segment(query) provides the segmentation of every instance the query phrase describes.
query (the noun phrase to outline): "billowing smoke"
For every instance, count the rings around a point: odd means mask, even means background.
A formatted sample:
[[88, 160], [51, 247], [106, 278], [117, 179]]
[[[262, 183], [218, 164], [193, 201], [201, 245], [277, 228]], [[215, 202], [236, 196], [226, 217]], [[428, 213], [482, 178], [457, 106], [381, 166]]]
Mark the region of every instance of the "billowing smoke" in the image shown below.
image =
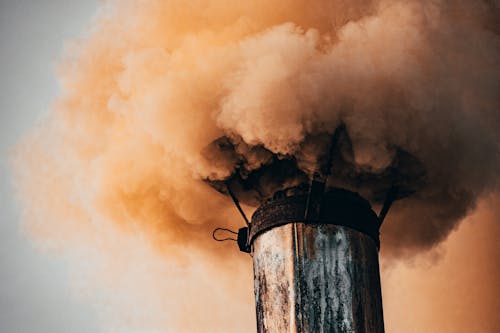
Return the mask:
[[212, 188], [229, 181], [237, 187], [248, 212], [276, 190], [307, 183], [330, 149], [331, 137], [337, 128], [345, 128], [335, 149], [329, 186], [343, 186], [361, 193], [377, 205], [392, 183], [405, 188], [407, 198], [396, 202], [382, 230], [382, 249], [386, 255], [401, 256], [428, 249], [442, 241], [475, 206], [481, 196], [498, 191], [500, 153], [500, 18], [498, 1], [335, 1], [269, 0], [239, 1], [105, 1], [86, 35], [68, 45], [59, 73], [62, 91], [51, 112], [17, 147], [15, 159], [16, 178], [28, 227], [40, 239], [55, 246], [84, 243], [93, 238], [104, 250], [107, 239], [102, 229], [115, 228], [126, 234], [143, 237], [170, 262], [189, 263], [195, 251], [203, 251], [205, 259], [230, 258], [238, 251], [220, 253], [218, 245], [209, 240], [212, 227], [242, 225], [230, 200]]

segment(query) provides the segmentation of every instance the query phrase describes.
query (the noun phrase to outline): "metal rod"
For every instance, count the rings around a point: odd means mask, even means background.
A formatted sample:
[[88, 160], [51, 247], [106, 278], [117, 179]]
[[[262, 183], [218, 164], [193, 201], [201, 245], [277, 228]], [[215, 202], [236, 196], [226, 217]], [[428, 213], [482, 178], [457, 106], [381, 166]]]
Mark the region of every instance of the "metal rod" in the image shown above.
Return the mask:
[[325, 165], [323, 165], [322, 171], [320, 167], [320, 172], [325, 179], [325, 183], [330, 173], [331, 175], [331, 170], [333, 162], [334, 155], [336, 154], [338, 147], [338, 145], [341, 135], [346, 132], [346, 127], [344, 122], [341, 122], [339, 126], [336, 129], [331, 139], [329, 152], [328, 153], [328, 158], [326, 161]]
[[231, 189], [229, 183], [226, 182], [226, 187], [228, 191], [228, 192], [236, 206], [241, 215], [244, 219], [247, 226], [250, 226], [250, 223], [246, 215], [241, 207], [237, 198]]
[[323, 165], [318, 165], [317, 170], [316, 170], [310, 183], [309, 190], [306, 201], [306, 206], [304, 215], [305, 221], [310, 221], [318, 219], [320, 214], [322, 197], [326, 187], [326, 183], [331, 172], [332, 165], [334, 156], [338, 147], [337, 146], [341, 135], [346, 129], [344, 123], [341, 123], [336, 129], [331, 138], [330, 149], [329, 149], [326, 161]]
[[378, 217], [379, 221], [379, 225], [382, 225], [383, 222], [393, 202], [395, 201], [398, 191], [397, 187], [393, 186], [392, 186], [387, 193], [386, 196], [383, 206], [380, 212]]
[[321, 208], [321, 203], [326, 183], [326, 178], [322, 177], [316, 172], [310, 185], [308, 195], [306, 201], [305, 213], [304, 214], [305, 221], [313, 221], [319, 219], [320, 212]]

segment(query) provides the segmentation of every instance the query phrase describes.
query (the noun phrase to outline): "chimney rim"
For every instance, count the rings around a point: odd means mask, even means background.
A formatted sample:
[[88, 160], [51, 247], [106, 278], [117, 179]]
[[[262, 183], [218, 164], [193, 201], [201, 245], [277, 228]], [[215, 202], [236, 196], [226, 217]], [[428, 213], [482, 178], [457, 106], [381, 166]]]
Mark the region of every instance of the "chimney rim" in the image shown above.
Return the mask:
[[332, 224], [350, 228], [367, 235], [375, 241], [377, 248], [380, 246], [379, 235], [380, 224], [376, 213], [373, 211], [369, 202], [357, 193], [341, 188], [330, 188], [322, 195], [321, 208], [318, 218], [313, 220], [307, 220], [304, 216], [306, 205], [307, 195], [302, 194], [287, 196], [278, 196], [275, 194], [272, 199], [259, 206], [252, 216], [248, 238], [249, 246], [261, 234], [273, 228], [292, 223], [302, 223], [312, 225]]

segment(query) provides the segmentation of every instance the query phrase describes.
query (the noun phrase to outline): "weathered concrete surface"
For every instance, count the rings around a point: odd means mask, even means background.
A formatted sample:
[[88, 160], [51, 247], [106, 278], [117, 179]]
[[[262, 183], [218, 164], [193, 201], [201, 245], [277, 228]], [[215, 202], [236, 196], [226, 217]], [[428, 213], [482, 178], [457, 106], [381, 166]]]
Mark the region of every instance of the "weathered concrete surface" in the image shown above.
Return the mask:
[[257, 315], [258, 333], [311, 332], [317, 333], [326, 332], [345, 333], [349, 332], [384, 333], [377, 247], [374, 240], [365, 234], [347, 227], [329, 224], [317, 224], [289, 223], [266, 231], [258, 236], [253, 243], [254, 278]]

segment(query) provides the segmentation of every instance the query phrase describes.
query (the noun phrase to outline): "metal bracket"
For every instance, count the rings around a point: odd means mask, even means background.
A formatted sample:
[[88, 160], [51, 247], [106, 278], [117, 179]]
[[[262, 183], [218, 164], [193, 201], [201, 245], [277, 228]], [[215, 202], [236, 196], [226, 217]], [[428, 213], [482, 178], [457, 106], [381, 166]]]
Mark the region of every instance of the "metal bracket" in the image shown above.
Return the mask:
[[241, 228], [238, 230], [237, 241], [238, 246], [241, 252], [249, 253], [251, 252], [251, 248], [249, 244], [248, 245], [249, 228], [247, 227], [243, 227], [245, 228]]

